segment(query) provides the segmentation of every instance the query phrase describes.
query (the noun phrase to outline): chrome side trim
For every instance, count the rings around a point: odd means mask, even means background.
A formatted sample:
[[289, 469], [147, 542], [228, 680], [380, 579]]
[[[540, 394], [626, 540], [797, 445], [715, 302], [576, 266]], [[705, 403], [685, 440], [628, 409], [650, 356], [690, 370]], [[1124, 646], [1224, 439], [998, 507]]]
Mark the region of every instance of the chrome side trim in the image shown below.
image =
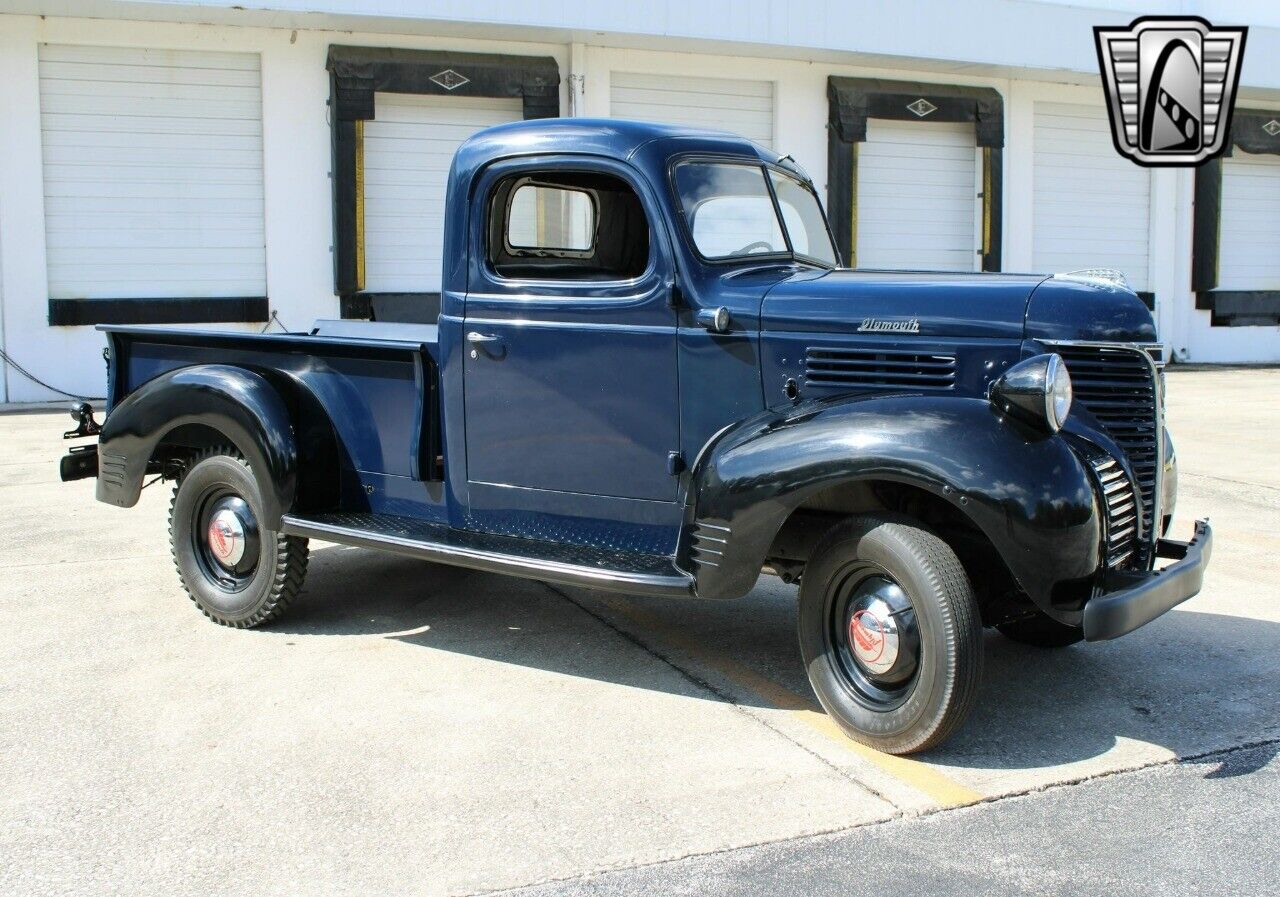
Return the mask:
[[293, 515], [284, 515], [280, 530], [285, 534], [386, 551], [433, 562], [527, 578], [635, 594], [686, 597], [693, 595], [694, 582], [690, 575], [674, 572], [670, 575], [606, 569], [515, 555], [367, 531], [352, 527], [306, 520]]

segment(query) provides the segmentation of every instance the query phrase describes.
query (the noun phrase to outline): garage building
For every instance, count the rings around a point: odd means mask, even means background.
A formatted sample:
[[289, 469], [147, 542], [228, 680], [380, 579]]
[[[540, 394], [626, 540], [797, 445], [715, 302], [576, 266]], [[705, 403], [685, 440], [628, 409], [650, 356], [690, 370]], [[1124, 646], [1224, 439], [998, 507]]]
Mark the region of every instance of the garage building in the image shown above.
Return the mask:
[[[1126, 25], [1131, 15], [1100, 3], [916, 0], [909, 18], [869, 1], [833, 5], [813, 0], [732, 8], [675, 2], [564, 4], [496, 1], [430, 13], [409, 0], [268, 0], [254, 9], [208, 1], [11, 0], [0, 19], [0, 403], [103, 395], [102, 337], [93, 326], [104, 323], [302, 329], [324, 317], [429, 317], [439, 305], [444, 185], [452, 152], [472, 132], [504, 121], [553, 116], [626, 117], [729, 129], [793, 157], [813, 175], [848, 264], [964, 271], [1063, 271], [1102, 266], [1119, 268], [1155, 311], [1162, 339], [1174, 359], [1189, 362], [1280, 362], [1280, 33], [1280, 12], [1257, 8], [1255, 22], [1230, 22], [1235, 4], [1198, 4], [1214, 23], [1251, 27], [1227, 155], [1198, 169], [1145, 169], [1119, 156], [1112, 145], [1093, 43], [1093, 25]], [[1143, 12], [1177, 14], [1183, 4], [1155, 0]]]

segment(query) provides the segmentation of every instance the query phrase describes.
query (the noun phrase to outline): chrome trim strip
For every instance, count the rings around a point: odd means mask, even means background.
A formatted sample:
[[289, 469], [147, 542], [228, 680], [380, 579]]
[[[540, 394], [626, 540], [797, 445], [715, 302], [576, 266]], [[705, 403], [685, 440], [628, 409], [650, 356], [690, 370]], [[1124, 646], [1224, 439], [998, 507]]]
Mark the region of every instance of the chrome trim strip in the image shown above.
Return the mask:
[[434, 562], [529, 578], [546, 579], [563, 584], [578, 585], [642, 594], [690, 596], [693, 591], [693, 579], [688, 575], [665, 575], [611, 570], [450, 545], [438, 542], [417, 540], [333, 524], [313, 522], [291, 515], [283, 515], [280, 531], [290, 535], [321, 539], [338, 543], [385, 550]]

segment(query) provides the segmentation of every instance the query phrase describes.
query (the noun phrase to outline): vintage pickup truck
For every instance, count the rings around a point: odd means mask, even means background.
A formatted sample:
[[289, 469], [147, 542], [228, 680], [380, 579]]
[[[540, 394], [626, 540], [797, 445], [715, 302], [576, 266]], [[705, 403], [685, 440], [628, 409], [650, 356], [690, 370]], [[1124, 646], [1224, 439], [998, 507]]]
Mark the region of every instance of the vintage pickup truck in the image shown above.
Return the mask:
[[437, 324], [321, 320], [309, 333], [253, 334], [108, 327], [108, 412], [99, 434], [89, 408], [74, 434], [101, 437], [63, 459], [64, 480], [95, 476], [98, 500], [132, 507], [148, 474], [175, 480], [170, 531], [178, 574], [197, 607], [218, 624], [247, 628], [275, 620], [302, 588], [311, 538], [557, 583], [676, 598], [732, 599], [749, 593], [763, 570], [799, 584], [800, 651], [819, 701], [852, 737], [894, 754], [929, 749], [955, 731], [976, 698], [986, 625], [1022, 642], [1051, 647], [1118, 637], [1148, 622], [1199, 591], [1212, 541], [1205, 521], [1188, 544], [1165, 539], [1177, 490], [1174, 451], [1163, 424], [1163, 365], [1150, 312], [1114, 271], [1051, 276], [843, 270], [812, 182], [790, 159], [725, 133], [620, 121], [542, 120], [481, 131], [458, 150], [448, 181], [441, 304]]

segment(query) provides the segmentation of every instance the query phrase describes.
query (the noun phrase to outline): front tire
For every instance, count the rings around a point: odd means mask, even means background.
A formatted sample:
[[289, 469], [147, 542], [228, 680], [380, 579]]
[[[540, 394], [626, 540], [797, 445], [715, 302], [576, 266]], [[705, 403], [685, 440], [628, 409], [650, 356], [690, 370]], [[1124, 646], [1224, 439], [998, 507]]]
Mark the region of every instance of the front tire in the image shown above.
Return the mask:
[[799, 636], [801, 652], [812, 685], [821, 704], [851, 738], [887, 753], [906, 754], [926, 750], [944, 741], [960, 726], [974, 703], [981, 675], [983, 644], [980, 617], [968, 577], [952, 549], [937, 536], [906, 517], [855, 517], [833, 528], [817, 545], [802, 575], [799, 603]]
[[182, 584], [199, 610], [216, 623], [241, 629], [259, 626], [279, 617], [302, 588], [308, 561], [308, 540], [264, 528], [261, 493], [248, 463], [233, 449], [225, 446], [208, 449], [195, 457], [176, 483], [170, 509], [170, 533], [172, 553]]

